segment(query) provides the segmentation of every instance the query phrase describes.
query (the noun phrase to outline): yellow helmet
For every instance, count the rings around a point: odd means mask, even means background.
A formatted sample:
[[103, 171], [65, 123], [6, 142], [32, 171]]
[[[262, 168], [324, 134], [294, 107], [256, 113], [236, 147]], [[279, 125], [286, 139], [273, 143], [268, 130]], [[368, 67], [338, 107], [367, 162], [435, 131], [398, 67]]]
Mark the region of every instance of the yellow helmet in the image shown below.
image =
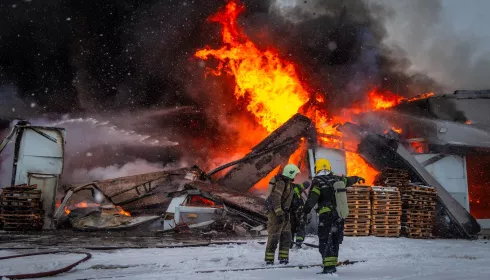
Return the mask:
[[322, 170], [327, 170], [331, 171], [331, 167], [330, 163], [327, 159], [321, 158], [319, 159], [317, 159], [315, 163], [315, 173], [317, 173]]

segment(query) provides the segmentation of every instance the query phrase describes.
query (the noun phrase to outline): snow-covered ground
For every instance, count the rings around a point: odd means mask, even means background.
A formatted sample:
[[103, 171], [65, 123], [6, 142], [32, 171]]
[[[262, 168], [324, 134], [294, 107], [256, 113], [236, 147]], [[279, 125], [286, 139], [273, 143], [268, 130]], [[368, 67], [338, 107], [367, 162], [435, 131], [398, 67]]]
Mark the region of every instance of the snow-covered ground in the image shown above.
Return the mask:
[[[278, 268], [265, 270], [221, 272], [201, 274], [196, 271], [206, 270], [263, 267], [264, 246], [255, 241], [251, 241], [244, 245], [220, 245], [205, 247], [161, 249], [129, 249], [109, 251], [92, 251], [93, 258], [68, 272], [55, 277], [42, 279], [219, 279], [312, 279], [331, 278], [332, 276], [318, 275], [319, 267], [303, 269], [293, 268]], [[338, 279], [445, 279], [449, 280], [490, 279], [490, 243], [486, 241], [442, 240], [417, 240], [404, 238], [346, 237], [340, 251], [340, 260], [365, 260], [365, 262], [338, 268]], [[82, 258], [82, 255], [50, 255], [0, 261], [0, 275], [20, 273], [29, 273], [58, 268]], [[307, 248], [291, 251], [291, 264], [300, 264], [305, 265], [318, 264], [322, 261], [316, 248]], [[0, 256], [4, 256], [28, 252], [27, 251], [0, 251]], [[317, 244], [317, 239], [307, 237], [307, 242]]]

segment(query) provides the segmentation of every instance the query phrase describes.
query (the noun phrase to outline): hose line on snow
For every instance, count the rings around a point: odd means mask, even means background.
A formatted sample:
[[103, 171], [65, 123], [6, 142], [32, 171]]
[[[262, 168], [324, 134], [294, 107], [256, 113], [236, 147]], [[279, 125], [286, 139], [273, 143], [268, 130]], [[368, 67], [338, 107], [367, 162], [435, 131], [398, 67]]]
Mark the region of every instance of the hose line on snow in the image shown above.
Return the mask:
[[90, 259], [92, 256], [90, 253], [77, 251], [50, 251], [52, 252], [47, 252], [33, 253], [18, 255], [4, 257], [0, 257], [0, 260], [10, 259], [41, 255], [58, 254], [62, 253], [77, 254], [84, 254], [85, 256], [84, 258], [70, 265], [57, 270], [43, 272], [24, 274], [10, 275], [6, 275], [0, 276], [0, 278], [5, 277], [9, 279], [21, 279], [38, 278], [52, 276], [69, 271], [70, 270], [77, 265]]

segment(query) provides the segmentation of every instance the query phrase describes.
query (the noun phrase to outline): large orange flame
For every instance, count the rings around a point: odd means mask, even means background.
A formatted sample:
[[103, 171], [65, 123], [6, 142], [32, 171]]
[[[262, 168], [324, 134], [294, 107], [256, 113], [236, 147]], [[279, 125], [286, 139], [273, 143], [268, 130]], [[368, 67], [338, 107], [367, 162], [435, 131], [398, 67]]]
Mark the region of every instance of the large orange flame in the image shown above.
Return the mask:
[[232, 0], [224, 9], [209, 19], [222, 25], [222, 38], [224, 46], [219, 49], [211, 49], [209, 46], [196, 52], [196, 57], [206, 60], [212, 57], [216, 58], [220, 63], [216, 71], [211, 72], [216, 75], [220, 75], [223, 71], [234, 76], [236, 82], [235, 97], [246, 99], [248, 103], [247, 108], [256, 118], [259, 123], [270, 132], [276, 129], [294, 115], [302, 105], [308, 101], [308, 93], [302, 86], [292, 63], [282, 60], [276, 51], [272, 49], [263, 51], [258, 48], [243, 32], [237, 25], [236, 20], [239, 14], [244, 10], [244, 6]]
[[[195, 57], [204, 60], [215, 58], [219, 63], [215, 70], [208, 70], [210, 74], [217, 75], [228, 74], [234, 77], [236, 85], [234, 91], [235, 97], [247, 105], [247, 109], [267, 131], [271, 132], [287, 121], [310, 99], [310, 95], [302, 84], [295, 69], [294, 64], [282, 58], [275, 49], [271, 48], [264, 50], [257, 47], [245, 34], [237, 23], [237, 17], [246, 8], [236, 0], [230, 0], [227, 5], [214, 15], [209, 18], [210, 21], [218, 23], [222, 26], [222, 46], [216, 50], [208, 46], [195, 52]], [[384, 109], [397, 105], [404, 101], [411, 101], [390, 92], [378, 92], [374, 90], [368, 94], [369, 103], [359, 108], [351, 108], [341, 115], [331, 116], [323, 109], [324, 98], [319, 95], [313, 98], [315, 105], [306, 114], [314, 121], [318, 132], [322, 134], [320, 139], [323, 144], [337, 148], [341, 146], [340, 133], [332, 125], [339, 122], [351, 121], [351, 115], [362, 111]], [[354, 153], [347, 153], [346, 157], [348, 174], [364, 177], [368, 184], [372, 182], [377, 171], [373, 169], [358, 155]], [[299, 151], [292, 158], [293, 162], [300, 159]], [[265, 180], [278, 172], [277, 167]]]

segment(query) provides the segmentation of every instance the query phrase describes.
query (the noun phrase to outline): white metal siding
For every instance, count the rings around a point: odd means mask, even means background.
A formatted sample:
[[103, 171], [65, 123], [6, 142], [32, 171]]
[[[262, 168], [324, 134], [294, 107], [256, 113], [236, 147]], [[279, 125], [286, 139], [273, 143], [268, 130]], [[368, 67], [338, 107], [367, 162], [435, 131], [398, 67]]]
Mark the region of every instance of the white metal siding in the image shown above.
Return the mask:
[[36, 129], [50, 136], [57, 141], [56, 143], [42, 135], [32, 129], [26, 128], [22, 136], [18, 153], [15, 178], [15, 185], [24, 184], [37, 184], [42, 193], [42, 204], [45, 212], [43, 229], [50, 229], [54, 227], [53, 218], [55, 208], [57, 189], [59, 179], [63, 170], [63, 164], [64, 132], [56, 129], [48, 129], [36, 127]]
[[[465, 158], [461, 156], [449, 155], [440, 160], [424, 167], [465, 209], [469, 212], [468, 187]], [[436, 155], [434, 154], [422, 154], [420, 155], [414, 155], [418, 162], [423, 162]]]
[[63, 136], [60, 131], [55, 130], [39, 129], [43, 132], [57, 140], [57, 144], [34, 131], [30, 129], [25, 129], [20, 146], [18, 157], [15, 183], [16, 185], [28, 183], [28, 173], [46, 174], [55, 175], [61, 175], [63, 167]]

